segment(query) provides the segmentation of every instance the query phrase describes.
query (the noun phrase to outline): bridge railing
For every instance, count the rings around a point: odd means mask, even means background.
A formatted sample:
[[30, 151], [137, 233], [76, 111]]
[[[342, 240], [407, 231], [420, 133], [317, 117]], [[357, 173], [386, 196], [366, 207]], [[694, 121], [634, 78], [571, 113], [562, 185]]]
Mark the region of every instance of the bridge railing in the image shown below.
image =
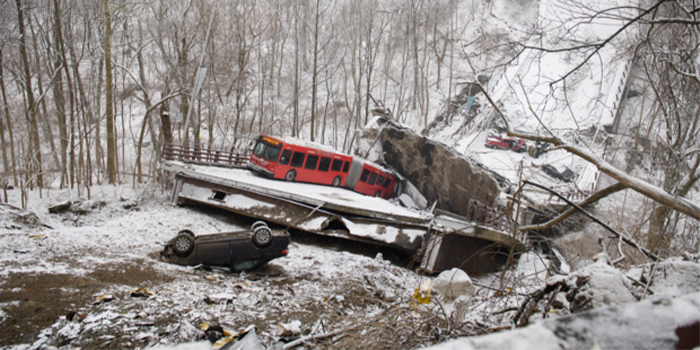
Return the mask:
[[487, 226], [506, 233], [511, 233], [515, 222], [511, 216], [490, 207], [473, 199], [470, 200], [467, 215], [467, 219], [483, 226]]
[[164, 147], [163, 158], [167, 160], [175, 160], [194, 164], [218, 166], [232, 168], [244, 168], [249, 159], [248, 155], [231, 152], [203, 149], [191, 147], [185, 147], [173, 144], [169, 144]]

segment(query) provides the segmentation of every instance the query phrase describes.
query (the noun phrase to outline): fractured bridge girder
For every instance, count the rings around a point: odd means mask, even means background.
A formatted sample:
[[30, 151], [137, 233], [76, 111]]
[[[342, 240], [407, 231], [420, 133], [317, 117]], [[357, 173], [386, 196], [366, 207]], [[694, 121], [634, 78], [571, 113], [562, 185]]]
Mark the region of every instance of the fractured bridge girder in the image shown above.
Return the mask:
[[423, 243], [423, 237], [427, 230], [427, 226], [413, 223], [405, 223], [382, 219], [356, 216], [331, 211], [323, 208], [323, 204], [314, 206], [264, 193], [238, 187], [215, 183], [180, 174], [176, 176], [176, 187], [180, 190], [173, 194], [174, 201], [178, 204], [185, 204], [189, 202], [220, 208], [246, 216], [313, 233], [394, 246], [410, 252], [419, 251]]

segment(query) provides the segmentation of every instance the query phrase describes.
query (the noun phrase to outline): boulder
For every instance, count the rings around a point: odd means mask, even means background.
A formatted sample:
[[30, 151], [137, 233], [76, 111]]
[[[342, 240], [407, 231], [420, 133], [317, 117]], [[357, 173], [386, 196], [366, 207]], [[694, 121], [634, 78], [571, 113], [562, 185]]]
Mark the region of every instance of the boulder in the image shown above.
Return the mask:
[[473, 199], [494, 208], [497, 203], [497, 198], [501, 191], [496, 181], [489, 172], [450, 149], [444, 145], [426, 138], [407, 129], [403, 129], [393, 124], [388, 124], [381, 131], [377, 145], [381, 147], [383, 154], [383, 162], [390, 166], [414, 185], [430, 203], [437, 201], [437, 208], [466, 216], [470, 200]]

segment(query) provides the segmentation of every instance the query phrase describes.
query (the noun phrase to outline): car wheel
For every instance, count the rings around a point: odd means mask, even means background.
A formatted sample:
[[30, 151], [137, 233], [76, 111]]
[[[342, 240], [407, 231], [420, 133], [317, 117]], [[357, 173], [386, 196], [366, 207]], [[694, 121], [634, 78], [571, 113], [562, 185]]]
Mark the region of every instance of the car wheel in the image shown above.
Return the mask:
[[336, 176], [333, 181], [332, 184], [333, 187], [338, 187], [340, 184], [341, 180], [340, 176]]
[[379, 190], [378, 189], [374, 195], [374, 197], [380, 197], [381, 195], [381, 191]]
[[285, 176], [285, 180], [288, 181], [292, 182], [295, 181], [296, 175], [296, 171], [292, 169], [293, 170], [289, 170]]
[[272, 232], [268, 227], [264, 226], [260, 226], [255, 229], [252, 238], [254, 245], [261, 248], [269, 245], [272, 241]]
[[255, 231], [258, 227], [268, 227], [266, 223], [267, 222], [261, 221], [256, 221], [256, 222], [252, 224], [250, 229], [251, 231]]
[[178, 235], [181, 234], [186, 234], [192, 237], [195, 237], [195, 234], [190, 230], [185, 229], [180, 231], [179, 230]]
[[194, 238], [186, 233], [179, 233], [176, 237], [174, 241], [172, 246], [175, 253], [182, 256], [186, 256], [193, 250], [194, 246]]

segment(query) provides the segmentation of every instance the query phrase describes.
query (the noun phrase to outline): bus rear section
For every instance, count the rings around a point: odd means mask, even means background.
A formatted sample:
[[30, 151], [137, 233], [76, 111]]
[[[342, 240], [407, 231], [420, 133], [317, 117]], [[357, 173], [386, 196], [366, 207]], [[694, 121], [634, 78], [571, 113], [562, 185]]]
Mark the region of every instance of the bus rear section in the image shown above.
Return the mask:
[[395, 178], [391, 175], [367, 163], [354, 159], [353, 161], [345, 187], [354, 191], [367, 195], [387, 199], [391, 196], [395, 182]]
[[282, 151], [277, 171], [275, 177], [289, 181], [293, 181], [306, 182], [334, 186], [336, 187], [345, 185], [346, 180], [352, 158], [344, 155], [287, 143]]

